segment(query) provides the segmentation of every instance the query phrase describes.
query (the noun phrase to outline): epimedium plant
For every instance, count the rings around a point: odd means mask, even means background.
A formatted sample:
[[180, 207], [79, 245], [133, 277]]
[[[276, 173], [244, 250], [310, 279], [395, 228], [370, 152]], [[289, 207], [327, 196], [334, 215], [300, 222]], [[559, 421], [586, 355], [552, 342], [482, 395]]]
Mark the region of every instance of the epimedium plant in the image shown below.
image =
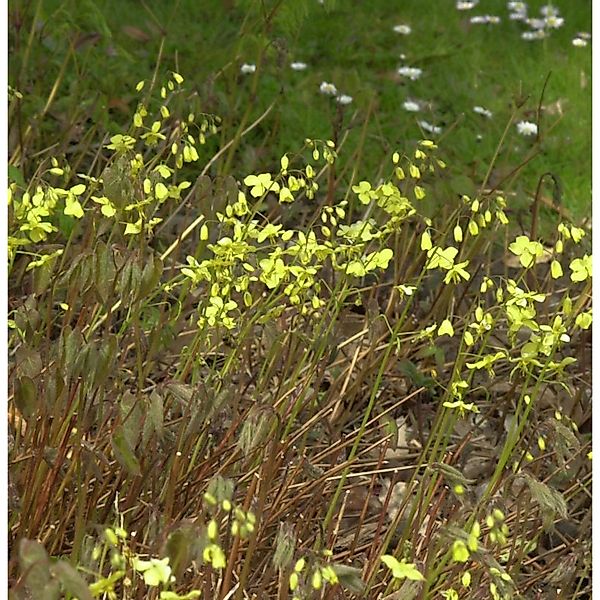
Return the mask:
[[[240, 176], [215, 192], [202, 191], [217, 156], [201, 156], [207, 136], [218, 134], [219, 118], [206, 114], [172, 113], [170, 106], [184, 94], [183, 77], [173, 72], [154, 97], [152, 83], [136, 85], [139, 94], [150, 88], [137, 107], [129, 130], [105, 140], [89, 173], [78, 173], [61, 157], [49, 157], [26, 186], [12, 180], [9, 187], [9, 270], [14, 293], [11, 299], [11, 462], [19, 498], [9, 520], [12, 541], [40, 539], [53, 555], [64, 555], [96, 580], [86, 585], [94, 597], [151, 594], [161, 598], [240, 597], [246, 589], [275, 597], [309, 598], [338, 583], [357, 595], [401, 591], [408, 597], [468, 598], [471, 589], [488, 589], [492, 598], [515, 598], [522, 578], [522, 556], [533, 553], [545, 529], [568, 514], [568, 501], [550, 483], [547, 443], [555, 443], [559, 472], [568, 469], [567, 450], [583, 453], [576, 417], [556, 406], [548, 420], [542, 406], [550, 390], [572, 395], [573, 342], [590, 327], [591, 256], [584, 250], [586, 231], [570, 223], [559, 223], [551, 246], [511, 230], [509, 202], [502, 191], [465, 196], [434, 210], [435, 183], [446, 167], [433, 140], [417, 140], [411, 157], [393, 151], [380, 181], [337, 182], [334, 171], [339, 148], [333, 141], [306, 139], [298, 153], [286, 153], [273, 170]], [[371, 497], [392, 436], [373, 424], [406, 400], [380, 397], [402, 364], [436, 356], [426, 375], [404, 377], [430, 393], [431, 415], [420, 426], [421, 439], [398, 510], [391, 516], [389, 491], [360, 569], [339, 545], [345, 509], [359, 462], [378, 452], [370, 477]], [[509, 389], [495, 465], [478, 486], [461, 472], [473, 436], [489, 424], [494, 410], [478, 393], [502, 377]], [[84, 597], [79, 576], [72, 570], [62, 577], [24, 578], [13, 593], [43, 585]], [[102, 527], [103, 542], [86, 554], [92, 524], [108, 524], [118, 515], [119, 527]], [[352, 307], [366, 313], [359, 332], [342, 332]], [[539, 520], [517, 521], [523, 504], [536, 508]], [[186, 217], [171, 237], [165, 224], [180, 213]], [[336, 373], [341, 386], [323, 387], [327, 372]], [[501, 234], [503, 269], [494, 268]], [[328, 436], [330, 448], [322, 448], [318, 436]], [[34, 548], [48, 565], [46, 550]], [[23, 559], [22, 570], [38, 563]], [[194, 184], [200, 162], [207, 164]], [[57, 508], [68, 498], [66, 514]], [[323, 501], [305, 503], [317, 494]]]

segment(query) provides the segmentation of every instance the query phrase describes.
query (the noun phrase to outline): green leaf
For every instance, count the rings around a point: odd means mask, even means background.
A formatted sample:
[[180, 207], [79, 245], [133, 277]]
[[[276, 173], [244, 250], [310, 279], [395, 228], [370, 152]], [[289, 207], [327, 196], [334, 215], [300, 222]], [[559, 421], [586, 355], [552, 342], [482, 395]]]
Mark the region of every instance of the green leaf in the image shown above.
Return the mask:
[[64, 590], [77, 597], [78, 600], [94, 600], [87, 584], [78, 572], [67, 562], [62, 560], [52, 564], [51, 571], [61, 583], [64, 589]]
[[459, 175], [452, 178], [450, 182], [450, 187], [453, 192], [459, 195], [465, 195], [471, 197], [475, 196], [477, 193], [477, 186], [469, 176], [463, 175]]
[[360, 569], [336, 563], [336, 564], [331, 565], [338, 579], [341, 586], [356, 595], [363, 595], [366, 590], [366, 585], [361, 576], [362, 570]]
[[43, 368], [43, 365], [41, 357], [39, 353], [28, 345], [24, 344], [18, 348], [16, 355], [16, 362], [19, 374], [32, 378], [37, 377], [41, 372]]
[[194, 388], [190, 385], [174, 381], [167, 383], [166, 387], [167, 389], [179, 403], [185, 407], [191, 402], [194, 395]]
[[160, 437], [162, 437], [164, 432], [164, 422], [163, 401], [162, 396], [155, 391], [153, 391], [150, 397], [149, 417], [155, 432]]
[[166, 554], [169, 558], [175, 578], [179, 579], [191, 564], [196, 552], [196, 548], [198, 537], [198, 532], [193, 525], [183, 524], [169, 534], [166, 545]]
[[107, 245], [102, 242], [98, 242], [94, 252], [93, 265], [94, 285], [102, 301], [106, 303], [113, 288], [116, 270], [113, 252]]
[[135, 455], [133, 450], [129, 444], [127, 437], [122, 427], [118, 427], [111, 436], [111, 446], [116, 459], [130, 474], [135, 476], [140, 475], [141, 471], [139, 462]]
[[140, 403], [137, 397], [126, 389], [119, 404], [119, 411], [121, 418], [121, 426], [126, 437], [130, 448], [135, 448], [139, 441], [141, 432], [143, 416], [143, 411]]
[[18, 379], [16, 386], [14, 398], [15, 405], [27, 420], [35, 415], [38, 409], [38, 394], [37, 387], [31, 378], [25, 376]]
[[84, 340], [80, 330], [66, 327], [61, 340], [61, 364], [65, 374], [72, 377], [76, 375], [81, 365], [83, 356], [82, 351], [84, 344]]
[[34, 540], [22, 539], [19, 543], [19, 561], [20, 571], [24, 574], [26, 586], [33, 592], [42, 590], [51, 582], [50, 565], [49, 558], [42, 544]]
[[8, 174], [9, 180], [14, 181], [19, 187], [23, 188], [27, 187], [22, 173], [20, 169], [19, 169], [13, 165], [8, 165]]
[[296, 536], [294, 531], [294, 527], [285, 523], [280, 523], [279, 529], [276, 537], [275, 548], [272, 560], [275, 567], [281, 571], [290, 565], [293, 558], [294, 552], [296, 545]]
[[114, 363], [118, 348], [118, 343], [117, 336], [113, 334], [109, 334], [102, 342], [96, 354], [96, 362], [93, 375], [93, 381], [94, 385], [99, 385], [104, 382], [114, 367]]
[[542, 515], [544, 529], [547, 531], [553, 529], [553, 525], [556, 515], [564, 519], [568, 517], [568, 508], [564, 497], [559, 491], [536, 479], [528, 474], [524, 474], [523, 477], [529, 488], [531, 494], [531, 498], [539, 505]]
[[147, 262], [142, 271], [140, 283], [137, 297], [140, 298], [145, 297], [155, 290], [160, 280], [163, 270], [163, 264], [158, 256], [155, 256]]

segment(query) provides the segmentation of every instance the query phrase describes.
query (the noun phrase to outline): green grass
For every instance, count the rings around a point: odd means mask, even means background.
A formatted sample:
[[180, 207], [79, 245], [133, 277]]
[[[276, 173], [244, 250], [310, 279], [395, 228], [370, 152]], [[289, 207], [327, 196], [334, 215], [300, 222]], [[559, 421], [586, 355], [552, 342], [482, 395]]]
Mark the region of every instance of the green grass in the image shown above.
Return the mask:
[[[561, 8], [566, 24], [541, 43], [520, 40], [523, 24], [509, 21], [504, 1], [487, 2], [484, 9], [504, 17], [501, 25], [469, 25], [468, 16], [485, 10], [456, 11], [451, 2], [430, 4], [409, 0], [394, 9], [388, 1], [338, 2], [329, 12], [316, 2], [305, 1], [290, 10], [285, 2], [274, 20], [266, 25], [259, 10], [245, 13], [252, 2], [204, 2], [201, 12], [193, 0], [152, 6], [152, 12], [125, 2], [70, 3], [45, 0], [40, 11], [48, 19], [35, 65], [40, 70], [18, 81], [20, 53], [14, 54], [10, 78], [23, 87], [25, 114], [38, 110], [48, 96], [74, 30], [84, 34], [100, 33], [94, 44], [84, 43], [74, 52], [51, 111], [58, 121], [76, 127], [89, 118], [116, 133], [124, 126], [124, 107], [134, 108], [131, 79], [150, 77], [165, 33], [161, 69], [179, 69], [198, 92], [198, 107], [224, 117], [223, 140], [233, 135], [237, 123], [251, 124], [275, 101], [274, 109], [244, 142], [244, 149], [235, 153], [236, 175], [256, 170], [260, 165], [274, 164], [282, 153], [300, 146], [304, 138], [335, 138], [349, 127], [346, 156], [357, 156], [358, 178], [376, 172], [390, 148], [404, 150], [420, 135], [418, 119], [442, 126], [444, 147], [454, 174], [470, 178], [476, 188], [482, 181], [516, 102], [521, 106], [514, 119], [535, 120], [545, 80], [549, 76], [543, 100], [542, 142], [537, 156], [525, 166], [517, 184], [502, 178], [525, 157], [533, 142], [511, 127], [495, 166], [492, 182], [502, 181], [515, 196], [515, 207], [528, 209], [540, 172], [550, 171], [562, 181], [561, 204], [579, 219], [590, 214], [591, 183], [591, 54], [588, 48], [574, 48], [570, 41], [578, 31], [590, 29], [591, 2], [566, 3]], [[339, 124], [335, 103], [317, 92], [322, 80], [335, 82], [339, 90], [354, 97], [354, 102], [344, 110]], [[424, 75], [417, 81], [402, 80], [395, 71], [403, 63], [423, 68]], [[409, 96], [426, 102], [430, 107], [421, 113], [407, 113], [401, 105]], [[263, 62], [256, 76], [239, 74], [242, 62], [256, 63], [264, 51]], [[406, 37], [391, 30], [398, 23], [409, 23], [414, 31]], [[478, 104], [494, 112], [490, 121], [471, 111]], [[308, 63], [308, 70], [294, 73], [288, 66], [294, 59]], [[144, 41], [134, 40], [122, 27], [135, 27]], [[233, 156], [215, 165], [217, 171], [231, 168]]]

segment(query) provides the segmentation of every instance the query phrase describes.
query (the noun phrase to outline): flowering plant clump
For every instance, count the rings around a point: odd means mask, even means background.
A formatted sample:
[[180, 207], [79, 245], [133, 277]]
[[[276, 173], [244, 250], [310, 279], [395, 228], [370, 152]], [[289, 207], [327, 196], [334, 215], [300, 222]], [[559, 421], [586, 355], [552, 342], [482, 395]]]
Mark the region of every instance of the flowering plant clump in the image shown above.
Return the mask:
[[[22, 298], [10, 298], [11, 399], [9, 410], [12, 462], [30, 466], [16, 475], [21, 500], [10, 530], [20, 539], [18, 587], [63, 591], [74, 597], [185, 599], [203, 595], [308, 598], [339, 587], [364, 597], [400, 594], [462, 598], [479, 588], [494, 598], [511, 598], [523, 581], [536, 583], [547, 553], [541, 542], [544, 531], [587, 501], [585, 482], [573, 488], [573, 470], [589, 479], [586, 401], [571, 382], [585, 379], [584, 356], [592, 319], [590, 304], [592, 261], [587, 230], [565, 219], [538, 234], [536, 197], [531, 227], [514, 226], [513, 192], [485, 182], [473, 189], [449, 175], [437, 126], [419, 120], [424, 135], [403, 151], [392, 148], [376, 177], [343, 163], [344, 137], [298, 140], [298, 146], [245, 172], [228, 173], [246, 128], [220, 148], [216, 140], [222, 120], [189, 105], [182, 76], [172, 71], [163, 83], [139, 82], [131, 127], [107, 137], [98, 150], [102, 158], [86, 171], [64, 157], [49, 157], [28, 183], [11, 180], [9, 188], [9, 270], [13, 281], [24, 282]], [[353, 100], [325, 81], [320, 91], [344, 106]], [[42, 545], [27, 538], [43, 539], [52, 555], [73, 552], [77, 570], [65, 560], [51, 561]], [[109, 522], [114, 514], [119, 526], [100, 526], [100, 538], [87, 524]], [[390, 470], [407, 473], [406, 481], [390, 477]], [[59, 508], [66, 498], [75, 498], [67, 513]], [[474, 113], [491, 119], [491, 111], [477, 106]], [[350, 116], [338, 106], [336, 119]], [[417, 80], [419, 69], [403, 74]]]

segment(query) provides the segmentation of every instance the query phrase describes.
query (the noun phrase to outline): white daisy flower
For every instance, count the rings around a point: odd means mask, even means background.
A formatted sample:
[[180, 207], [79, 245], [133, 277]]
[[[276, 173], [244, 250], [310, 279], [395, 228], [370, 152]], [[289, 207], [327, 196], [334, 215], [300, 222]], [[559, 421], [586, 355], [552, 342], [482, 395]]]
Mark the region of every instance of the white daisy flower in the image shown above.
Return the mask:
[[253, 64], [244, 63], [240, 68], [241, 73], [244, 74], [250, 74], [255, 72], [256, 70], [256, 66], [257, 65]]
[[572, 45], [578, 47], [583, 47], [587, 46], [588, 42], [584, 39], [579, 37], [577, 37], [572, 40]]
[[555, 6], [549, 5], [545, 5], [540, 8], [540, 12], [543, 16], [547, 17], [552, 16], [557, 16], [559, 15], [559, 11]]
[[428, 132], [436, 135], [440, 135], [442, 132], [442, 128], [433, 125], [424, 120], [422, 120], [418, 122], [419, 126], [424, 130]]
[[534, 29], [544, 29], [546, 25], [546, 23], [545, 19], [535, 18], [531, 18], [526, 20], [527, 24]]
[[320, 85], [320, 91], [322, 94], [334, 96], [337, 95], [337, 89], [334, 84], [323, 81]]
[[405, 110], [411, 112], [416, 112], [420, 111], [420, 106], [417, 102], [410, 100], [406, 100], [402, 105]]
[[350, 104], [353, 100], [353, 97], [343, 94], [336, 97], [336, 100], [339, 104], [346, 105]]
[[307, 64], [303, 62], [292, 62], [290, 65], [291, 68], [296, 71], [301, 71], [306, 69], [307, 68]]
[[422, 73], [423, 73], [422, 69], [414, 67], [403, 66], [398, 69], [398, 74], [409, 78], [414, 81], [421, 77]]
[[559, 17], [554, 15], [550, 15], [545, 18], [545, 22], [547, 26], [556, 29], [560, 28], [564, 23], [564, 18]]
[[470, 10], [476, 6], [478, 2], [473, 0], [468, 1], [464, 1], [458, 0], [456, 3], [456, 9], [459, 10]]
[[501, 21], [500, 17], [491, 15], [478, 15], [470, 18], [470, 22], [473, 24], [499, 24]]
[[399, 56], [399, 58], [402, 60], [406, 60], [407, 57], [406, 54], [402, 53]]
[[520, 135], [531, 136], [538, 134], [538, 128], [537, 124], [532, 122], [526, 121], [521, 121], [515, 124]]
[[472, 108], [474, 112], [483, 116], [487, 118], [492, 118], [493, 114], [491, 111], [481, 106], [476, 106]]
[[404, 35], [408, 35], [410, 34], [412, 30], [410, 26], [406, 24], [400, 24], [393, 27], [393, 30], [397, 33]]
[[525, 2], [519, 1], [509, 1], [508, 3], [507, 1], [507, 6], [508, 10], [514, 11], [517, 12], [526, 12], [527, 10], [527, 5]]
[[514, 21], [519, 20], [523, 21], [527, 19], [527, 17], [526, 13], [516, 12], [514, 13], [510, 13], [509, 15], [509, 19]]
[[538, 30], [534, 31], [528, 31], [522, 32], [521, 37], [523, 39], [528, 41], [544, 39], [546, 37], [546, 33], [542, 30]]
[[576, 36], [585, 40], [590, 40], [591, 38], [591, 34], [588, 32], [578, 32]]

